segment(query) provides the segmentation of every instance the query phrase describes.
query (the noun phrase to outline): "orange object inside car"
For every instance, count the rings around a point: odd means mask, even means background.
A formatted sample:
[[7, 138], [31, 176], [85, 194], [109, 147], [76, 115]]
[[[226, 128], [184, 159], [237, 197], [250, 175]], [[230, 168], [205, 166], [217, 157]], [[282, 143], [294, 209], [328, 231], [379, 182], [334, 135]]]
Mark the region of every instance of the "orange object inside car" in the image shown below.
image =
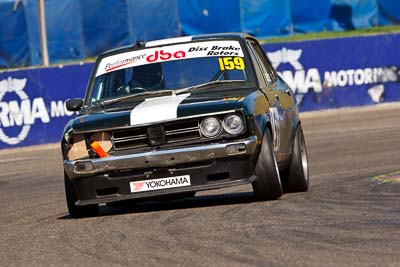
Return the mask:
[[103, 149], [98, 142], [94, 141], [90, 144], [90, 146], [94, 151], [100, 158], [107, 157], [109, 156], [109, 154], [103, 150]]

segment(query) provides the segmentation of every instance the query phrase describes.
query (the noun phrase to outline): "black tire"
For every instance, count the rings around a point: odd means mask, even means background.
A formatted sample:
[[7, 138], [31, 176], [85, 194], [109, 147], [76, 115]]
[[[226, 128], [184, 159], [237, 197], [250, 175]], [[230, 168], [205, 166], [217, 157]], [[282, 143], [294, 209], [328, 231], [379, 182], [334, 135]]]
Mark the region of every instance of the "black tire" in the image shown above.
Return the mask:
[[77, 197], [73, 184], [67, 176], [68, 175], [64, 174], [64, 180], [65, 188], [66, 200], [69, 213], [72, 218], [79, 218], [95, 216], [98, 214], [99, 208], [97, 204], [81, 206], [76, 206]]
[[282, 180], [284, 192], [303, 192], [308, 190], [309, 184], [309, 177], [308, 162], [306, 146], [303, 131], [301, 125], [299, 124], [296, 130], [293, 147], [293, 150], [291, 162], [287, 170], [282, 176]]
[[253, 189], [256, 200], [273, 200], [277, 199], [281, 197], [283, 193], [282, 184], [281, 186], [280, 176], [275, 156], [271, 142], [271, 134], [267, 128], [263, 138], [261, 150], [257, 161], [254, 173], [257, 178], [252, 184]]

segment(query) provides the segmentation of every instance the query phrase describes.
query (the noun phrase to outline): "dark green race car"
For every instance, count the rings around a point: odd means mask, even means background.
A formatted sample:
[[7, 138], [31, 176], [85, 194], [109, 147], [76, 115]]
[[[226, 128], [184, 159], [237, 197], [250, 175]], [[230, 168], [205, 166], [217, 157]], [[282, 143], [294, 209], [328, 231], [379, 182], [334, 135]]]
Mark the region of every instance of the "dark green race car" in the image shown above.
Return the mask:
[[252, 183], [256, 200], [271, 200], [279, 198], [284, 192], [304, 191], [308, 190], [308, 168], [305, 142], [293, 93], [286, 83], [278, 76], [256, 39], [246, 34], [217, 34], [194, 36], [152, 41], [110, 51], [100, 55], [95, 64], [84, 100], [72, 99], [67, 102], [68, 111], [78, 111], [78, 115], [66, 125], [61, 144], [63, 153], [66, 197], [69, 213], [73, 217], [95, 216], [101, 203], [113, 203], [134, 199], [152, 199], [162, 196], [193, 196], [198, 191]]

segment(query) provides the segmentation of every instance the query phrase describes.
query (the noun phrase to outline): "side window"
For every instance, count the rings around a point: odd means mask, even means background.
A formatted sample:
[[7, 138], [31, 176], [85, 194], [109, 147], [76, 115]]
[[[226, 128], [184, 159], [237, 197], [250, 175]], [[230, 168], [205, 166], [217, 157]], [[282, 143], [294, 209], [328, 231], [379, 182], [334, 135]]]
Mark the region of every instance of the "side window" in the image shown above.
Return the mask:
[[261, 67], [266, 78], [268, 83], [271, 84], [275, 82], [276, 80], [276, 75], [273, 69], [264, 52], [260, 46], [256, 43], [255, 42], [250, 40], [249, 43], [253, 50], [257, 55], [258, 59], [259, 57]]
[[267, 66], [267, 70], [268, 69], [272, 79], [274, 82], [277, 78], [277, 74], [270, 61], [265, 52], [262, 50], [264, 61]]
[[263, 76], [263, 71], [260, 66], [260, 61], [257, 57], [256, 53], [253, 50], [253, 49], [249, 43], [248, 41], [247, 44], [247, 45], [249, 52], [251, 58], [254, 63], [254, 67], [257, 77], [258, 81], [260, 82], [260, 86], [263, 88], [267, 86], [267, 81], [264, 75]]

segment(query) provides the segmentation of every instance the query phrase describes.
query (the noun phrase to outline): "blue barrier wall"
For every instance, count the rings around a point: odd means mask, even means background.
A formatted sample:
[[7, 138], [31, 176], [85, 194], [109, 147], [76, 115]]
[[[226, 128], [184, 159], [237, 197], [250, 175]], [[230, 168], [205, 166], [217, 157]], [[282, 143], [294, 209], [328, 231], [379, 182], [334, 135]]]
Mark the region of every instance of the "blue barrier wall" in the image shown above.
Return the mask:
[[400, 101], [400, 34], [382, 35], [297, 42], [285, 43], [264, 44], [263, 47], [273, 64], [284, 79], [294, 89], [301, 111], [367, 105], [390, 101]]
[[[400, 100], [400, 50], [398, 46], [400, 42], [400, 34], [389, 34], [384, 35], [284, 43], [264, 44], [263, 48], [286, 82], [290, 84], [294, 90], [301, 111], [367, 105]], [[0, 148], [6, 148], [56, 142], [60, 140], [63, 127], [73, 114], [65, 110], [65, 101], [70, 98], [83, 97], [93, 63], [88, 63], [83, 65], [73, 65], [61, 67], [43, 68], [4, 72], [0, 72]]]
[[5, 72], [0, 72], [0, 148], [7, 148], [19, 146], [24, 146], [54, 142], [61, 140], [61, 133], [66, 123], [73, 114], [65, 109], [65, 103], [66, 99], [83, 97], [92, 66], [92, 64], [86, 64], [84, 65], [75, 65], [60, 67], [33, 69]]
[[[261, 38], [311, 32], [335, 30], [344, 30], [400, 23], [400, 1], [388, 0], [229, 0], [119, 0], [108, 1], [87, 0], [45, 0], [48, 45], [51, 64], [95, 56], [104, 51], [133, 43], [138, 39], [145, 41], [170, 37], [208, 33], [238, 31], [246, 32]], [[41, 63], [37, 8], [37, 0], [20, 0], [18, 5], [14, 5], [16, 0], [0, 0], [0, 68], [36, 65]]]

